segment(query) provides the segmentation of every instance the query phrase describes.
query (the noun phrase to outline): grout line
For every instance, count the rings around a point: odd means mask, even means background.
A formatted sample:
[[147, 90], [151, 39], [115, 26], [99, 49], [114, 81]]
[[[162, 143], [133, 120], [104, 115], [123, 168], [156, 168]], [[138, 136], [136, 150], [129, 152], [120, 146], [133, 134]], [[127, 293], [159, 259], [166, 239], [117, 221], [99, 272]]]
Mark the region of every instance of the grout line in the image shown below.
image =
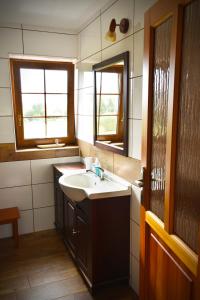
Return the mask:
[[32, 29], [27, 29], [22, 27], [23, 30], [26, 31], [39, 32], [44, 33], [48, 33], [52, 34], [50, 33], [64, 35], [76, 36], [79, 34], [77, 33], [66, 33], [62, 32], [50, 31], [46, 30]]
[[83, 31], [88, 27], [100, 17], [101, 11], [99, 11], [99, 14], [90, 21], [89, 22], [88, 24], [83, 27], [80, 31], [78, 31], [77, 35], [81, 34], [82, 30]]
[[11, 91], [11, 87], [1, 87], [0, 85], [0, 89], [10, 89]]
[[0, 187], [0, 190], [3, 189], [15, 188], [20, 187], [28, 187], [32, 185], [34, 186], [35, 185], [48, 184], [53, 183], [53, 181], [49, 181], [47, 182], [35, 183], [24, 185], [9, 186], [4, 187]]
[[139, 260], [130, 250], [130, 255], [137, 260], [138, 263], [139, 261]]
[[115, 0], [114, 2], [109, 5], [106, 9], [101, 10], [101, 14], [102, 14], [111, 8], [114, 4], [118, 2], [120, 0]]
[[86, 57], [85, 58], [78, 61], [77, 62], [76, 64], [83, 62], [89, 58], [101, 52], [102, 52], [107, 49], [115, 45], [128, 38], [134, 35], [134, 33], [132, 33], [130, 34], [116, 42], [110, 45], [105, 47], [106, 48], [103, 48], [100, 50], [96, 52], [95, 52], [92, 54]]
[[130, 216], [130, 221], [135, 223], [136, 224], [140, 227], [140, 224], [131, 217]]
[[83, 28], [77, 33], [79, 34], [83, 31], [90, 25], [94, 22], [95, 22], [98, 17], [104, 13], [109, 9], [117, 2], [120, 0], [118, 0], [114, 1], [112, 4], [108, 5], [110, 6], [108, 7], [102, 11], [100, 8], [100, 14], [95, 17], [95, 18], [90, 21], [89, 22], [87, 25], [83, 26]]
[[39, 209], [46, 208], [55, 207], [55, 205], [48, 205], [48, 206], [34, 207], [33, 210], [38, 210]]
[[13, 117], [13, 115], [0, 115], [1, 119], [3, 117]]
[[128, 78], [131, 79], [142, 78], [144, 76], [142, 75], [139, 75], [130, 77]]

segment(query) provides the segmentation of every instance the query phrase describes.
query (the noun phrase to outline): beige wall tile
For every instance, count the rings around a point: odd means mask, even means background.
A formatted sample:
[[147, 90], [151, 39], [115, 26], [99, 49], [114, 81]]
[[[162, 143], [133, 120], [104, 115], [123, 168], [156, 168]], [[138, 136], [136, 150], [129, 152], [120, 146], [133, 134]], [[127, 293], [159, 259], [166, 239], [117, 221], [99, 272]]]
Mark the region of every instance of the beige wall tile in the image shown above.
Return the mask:
[[111, 172], [114, 172], [113, 161], [113, 153], [109, 151], [104, 150], [97, 148], [96, 149], [96, 156], [99, 160], [100, 161], [101, 167]]
[[139, 178], [141, 165], [140, 161], [127, 157], [122, 156], [117, 154], [114, 154], [114, 173], [119, 176], [123, 178], [132, 183], [137, 179]]

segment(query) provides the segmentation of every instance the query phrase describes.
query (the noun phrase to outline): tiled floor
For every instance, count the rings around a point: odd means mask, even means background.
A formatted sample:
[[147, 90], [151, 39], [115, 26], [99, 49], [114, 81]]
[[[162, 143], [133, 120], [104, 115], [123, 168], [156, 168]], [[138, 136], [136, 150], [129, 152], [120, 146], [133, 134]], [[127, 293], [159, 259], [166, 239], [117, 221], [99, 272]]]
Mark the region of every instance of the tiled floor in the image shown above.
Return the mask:
[[91, 297], [84, 283], [59, 236], [54, 230], [47, 231], [28, 235], [20, 237], [20, 245], [19, 249], [14, 249], [12, 239], [0, 240], [0, 300], [52, 300], [54, 299], [61, 300], [137, 300], [138, 299], [131, 289], [123, 286], [102, 290], [97, 296]]

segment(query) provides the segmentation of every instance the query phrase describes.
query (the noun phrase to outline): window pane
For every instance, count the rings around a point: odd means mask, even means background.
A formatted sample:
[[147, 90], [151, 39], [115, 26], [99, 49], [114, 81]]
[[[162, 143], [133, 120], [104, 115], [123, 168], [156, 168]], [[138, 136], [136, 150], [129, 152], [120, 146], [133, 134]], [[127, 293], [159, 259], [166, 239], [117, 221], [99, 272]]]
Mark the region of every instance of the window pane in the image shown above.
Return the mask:
[[99, 126], [99, 130], [98, 135], [107, 135], [116, 134], [117, 132], [117, 116], [102, 116], [98, 118]]
[[66, 116], [67, 114], [67, 94], [63, 95], [57, 95], [47, 94], [46, 97], [47, 115], [48, 116]]
[[67, 93], [68, 88], [67, 87], [67, 71], [63, 70], [45, 70], [46, 89], [46, 92], [49, 93]]
[[114, 93], [119, 94], [120, 92], [120, 81], [121, 75], [117, 73], [109, 73], [103, 72], [102, 75], [102, 80], [101, 93]]
[[[116, 114], [114, 115], [118, 114], [119, 100], [119, 96], [111, 95], [102, 95], [101, 97], [100, 110], [100, 115], [105, 115]], [[98, 96], [97, 101], [99, 101], [100, 100]], [[99, 105], [97, 102], [97, 107], [99, 107]]]
[[21, 68], [20, 70], [21, 82], [21, 92], [24, 93], [44, 93], [44, 70], [38, 69], [25, 69]]
[[27, 117], [40, 116], [44, 116], [45, 114], [44, 95], [42, 94], [22, 94], [22, 100], [23, 116]]
[[47, 137], [66, 137], [67, 135], [67, 117], [61, 117], [59, 118], [48, 118], [47, 121]]
[[45, 118], [24, 118], [24, 139], [41, 138], [45, 138]]

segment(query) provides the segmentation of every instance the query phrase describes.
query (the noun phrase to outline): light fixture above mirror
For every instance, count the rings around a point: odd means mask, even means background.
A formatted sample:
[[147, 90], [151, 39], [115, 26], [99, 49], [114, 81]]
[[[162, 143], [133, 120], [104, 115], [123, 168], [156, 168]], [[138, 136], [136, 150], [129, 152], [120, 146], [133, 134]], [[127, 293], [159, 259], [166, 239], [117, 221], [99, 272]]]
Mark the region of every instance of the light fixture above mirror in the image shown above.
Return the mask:
[[120, 24], [117, 24], [115, 19], [113, 18], [111, 21], [108, 32], [106, 33], [105, 38], [107, 41], [114, 42], [116, 41], [116, 34], [115, 30], [118, 25], [119, 27], [120, 32], [125, 34], [126, 33], [128, 32], [129, 26], [129, 20], [126, 18], [121, 19]]

